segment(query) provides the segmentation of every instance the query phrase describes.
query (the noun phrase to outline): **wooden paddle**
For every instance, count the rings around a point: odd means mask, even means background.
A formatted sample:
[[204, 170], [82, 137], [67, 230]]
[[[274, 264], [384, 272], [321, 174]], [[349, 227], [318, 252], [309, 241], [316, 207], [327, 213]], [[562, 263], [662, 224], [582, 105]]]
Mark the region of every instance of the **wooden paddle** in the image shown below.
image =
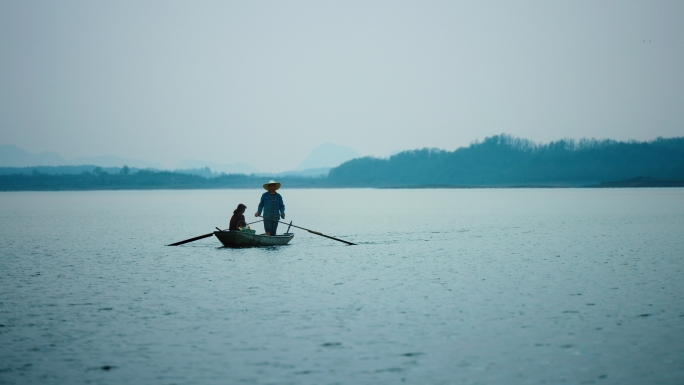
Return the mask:
[[169, 246], [176, 246], [206, 238], [212, 236], [213, 236], [213, 232], [207, 234], [192, 238], [178, 242], [172, 244], [166, 245]]
[[276, 219], [266, 218], [264, 216], [264, 220], [268, 219], [270, 221], [275, 221], [282, 224], [298, 228], [299, 229], [305, 230], [313, 234], [319, 235], [323, 237], [329, 238], [338, 242], [342, 242], [347, 244], [351, 246], [355, 246], [356, 244], [357, 243], [352, 243], [339, 238], [331, 237], [330, 235], [326, 235], [317, 231], [306, 229], [305, 228], [293, 225], [292, 222], [288, 223], [282, 222]]
[[[316, 231], [305, 229], [303, 230], [305, 230], [309, 232], [310, 233], [318, 235], [331, 239], [348, 244], [349, 245], [357, 245], [354, 243], [350, 242], [340, 239], [330, 236], [326, 235]], [[294, 226], [293, 224], [293, 227], [297, 227], [298, 226]], [[302, 229], [301, 227], [298, 227]]]

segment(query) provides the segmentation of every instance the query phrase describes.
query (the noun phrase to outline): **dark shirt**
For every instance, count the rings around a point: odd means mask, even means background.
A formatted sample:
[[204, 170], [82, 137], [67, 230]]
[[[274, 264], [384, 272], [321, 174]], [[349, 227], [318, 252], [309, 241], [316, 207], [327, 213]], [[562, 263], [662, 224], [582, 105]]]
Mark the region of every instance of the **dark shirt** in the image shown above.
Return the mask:
[[229, 230], [238, 230], [238, 226], [244, 226], [245, 224], [245, 218], [243, 214], [238, 214], [233, 215], [230, 221]]
[[263, 209], [263, 215], [265, 218], [278, 219], [281, 215], [285, 213], [285, 206], [281, 195], [276, 192], [273, 196], [267, 191], [262, 195], [260, 203], [259, 202], [257, 213], [261, 215]]

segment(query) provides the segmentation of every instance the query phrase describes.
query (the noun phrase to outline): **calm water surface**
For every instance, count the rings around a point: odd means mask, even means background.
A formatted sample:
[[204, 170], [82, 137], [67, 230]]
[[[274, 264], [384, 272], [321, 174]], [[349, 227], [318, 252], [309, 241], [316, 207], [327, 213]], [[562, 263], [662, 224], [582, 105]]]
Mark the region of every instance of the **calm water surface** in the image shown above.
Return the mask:
[[290, 246], [239, 250], [222, 248], [214, 237], [175, 248], [163, 245], [209, 232], [216, 226], [226, 228], [233, 208], [243, 202], [253, 214], [261, 190], [0, 193], [0, 383], [5, 384], [502, 384], [683, 384], [684, 376], [684, 189], [287, 190], [281, 189], [289, 218], [296, 224], [358, 243], [351, 247], [298, 230]]

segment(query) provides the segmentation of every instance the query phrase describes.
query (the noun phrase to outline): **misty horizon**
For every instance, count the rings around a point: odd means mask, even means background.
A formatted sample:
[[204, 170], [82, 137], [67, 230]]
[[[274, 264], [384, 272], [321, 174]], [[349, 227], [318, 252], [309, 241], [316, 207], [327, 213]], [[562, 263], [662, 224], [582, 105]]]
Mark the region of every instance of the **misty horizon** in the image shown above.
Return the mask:
[[[184, 159], [174, 165], [163, 165], [150, 159], [124, 158], [114, 154], [105, 154], [87, 157], [80, 157], [69, 159], [54, 151], [47, 151], [39, 153], [32, 153], [13, 144], [0, 144], [0, 167], [66, 166], [92, 165], [106, 167], [117, 167], [128, 166], [143, 169], [147, 168], [165, 170], [200, 169], [210, 167], [214, 172], [227, 174], [236, 173], [248, 174], [257, 173], [275, 173], [328, 168], [334, 167], [355, 157], [363, 157], [351, 148], [330, 143], [326, 143], [312, 149], [308, 156], [304, 157], [296, 169], [270, 170], [258, 170], [247, 162], [229, 163], [223, 163], [210, 161], [203, 159]], [[28, 156], [30, 159], [21, 159]]]
[[[321, 161], [320, 156], [325, 154], [325, 150], [336, 149], [348, 155], [349, 151], [357, 152], [352, 148], [331, 143], [326, 143], [312, 149], [308, 156], [303, 159], [298, 166], [292, 169], [270, 170], [259, 170], [247, 162], [231, 163], [223, 163], [210, 161], [202, 159], [183, 159], [174, 166], [162, 165], [149, 159], [123, 158], [115, 154], [106, 154], [88, 157], [80, 157], [69, 160], [54, 151], [47, 151], [39, 153], [32, 153], [12, 144], [0, 144], [0, 167], [70, 166], [76, 166], [89, 165], [105, 167], [120, 167], [127, 166], [140, 169], [179, 170], [201, 169], [208, 168], [213, 172], [219, 174], [274, 174], [311, 170], [320, 170], [334, 168], [351, 159], [369, 157], [377, 159], [388, 159], [393, 156], [401, 153], [424, 150], [453, 151], [466, 148], [492, 138], [488, 137], [481, 140], [473, 140], [469, 145], [451, 149], [435, 147], [431, 148], [411, 148], [395, 151], [385, 156], [362, 155], [342, 157], [340, 161], [323, 166], [315, 163]], [[50, 162], [42, 163], [36, 161], [20, 165], [8, 164], [12, 160], [7, 158], [7, 152], [2, 148], [10, 146], [38, 158], [42, 157], [50, 159]], [[523, 142], [530, 146], [545, 146], [563, 141], [571, 143], [614, 141], [616, 140], [611, 138], [561, 138], [548, 142], [536, 142], [526, 138], [512, 137], [516, 140]], [[647, 143], [659, 139], [676, 139], [676, 137], [670, 138], [656, 137], [646, 141], [628, 140], [622, 142], [640, 142]], [[508, 136], [505, 132], [495, 136]], [[318, 154], [318, 158], [313, 156]]]

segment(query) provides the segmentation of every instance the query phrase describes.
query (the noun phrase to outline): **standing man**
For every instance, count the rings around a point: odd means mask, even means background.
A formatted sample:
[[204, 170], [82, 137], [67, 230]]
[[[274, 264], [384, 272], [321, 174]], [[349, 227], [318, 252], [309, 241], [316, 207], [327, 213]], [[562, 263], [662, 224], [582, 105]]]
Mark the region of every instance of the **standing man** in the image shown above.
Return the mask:
[[278, 217], [285, 219], [285, 207], [281, 195], [275, 192], [281, 187], [281, 183], [271, 180], [262, 186], [268, 191], [262, 195], [261, 200], [258, 206], [258, 210], [255, 214], [255, 217], [260, 216], [263, 209], [264, 225], [266, 235], [271, 235], [275, 236], [278, 225]]

